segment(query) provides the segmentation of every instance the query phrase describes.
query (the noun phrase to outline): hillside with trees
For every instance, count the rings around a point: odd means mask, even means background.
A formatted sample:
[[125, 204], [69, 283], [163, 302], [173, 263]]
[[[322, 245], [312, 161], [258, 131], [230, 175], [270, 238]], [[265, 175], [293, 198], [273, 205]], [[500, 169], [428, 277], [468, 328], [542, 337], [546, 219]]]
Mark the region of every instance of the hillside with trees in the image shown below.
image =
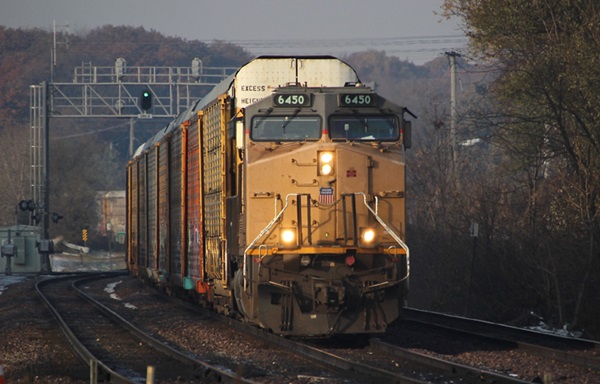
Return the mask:
[[[585, 331], [588, 337], [600, 338], [600, 300], [596, 294], [600, 288], [600, 240], [598, 210], [598, 128], [599, 114], [597, 96], [599, 36], [597, 32], [598, 10], [584, 8], [592, 1], [582, 1], [573, 9], [527, 1], [500, 1], [493, 11], [475, 0], [447, 0], [448, 15], [463, 18], [473, 46], [467, 58], [458, 56], [456, 136], [450, 135], [450, 69], [446, 55], [420, 66], [377, 51], [358, 52], [342, 58], [356, 69], [362, 82], [375, 84], [379, 93], [406, 107], [419, 117], [413, 121], [413, 147], [407, 151], [407, 238], [411, 251], [411, 286], [409, 305], [519, 325], [536, 325], [542, 319], [553, 326]], [[53, 235], [77, 238], [81, 224], [95, 221], [91, 203], [94, 191], [123, 188], [127, 145], [127, 126], [107, 119], [52, 123], [52, 206], [66, 217], [51, 229]], [[14, 224], [15, 204], [29, 195], [29, 86], [49, 79], [51, 34], [40, 30], [14, 30], [0, 27], [0, 181], [4, 187], [0, 199], [0, 225]], [[108, 26], [87, 32], [60, 36], [58, 52], [54, 78], [69, 82], [74, 68], [84, 63], [108, 66], [121, 56], [132, 66], [188, 66], [194, 56], [211, 66], [238, 66], [252, 58], [243, 49], [220, 41], [209, 44], [170, 37], [140, 28]], [[148, 125], [135, 134], [139, 144], [159, 127]]]
[[[433, 216], [446, 223], [435, 236], [450, 237], [449, 247], [468, 241], [467, 235], [458, 237], [450, 230], [471, 221], [479, 223], [479, 242], [472, 252], [477, 253], [472, 280], [472, 315], [494, 314], [509, 319], [520, 309], [523, 318], [532, 313], [567, 329], [583, 329], [598, 338], [600, 311], [599, 285], [600, 259], [600, 219], [598, 208], [600, 201], [600, 105], [597, 91], [600, 79], [600, 28], [600, 8], [593, 0], [558, 1], [499, 0], [493, 3], [470, 0], [445, 0], [448, 17], [460, 17], [470, 41], [470, 54], [483, 62], [493, 64], [496, 74], [483, 98], [461, 113], [465, 129], [487, 133], [489, 150], [470, 157], [463, 151], [456, 170], [455, 185], [447, 185], [440, 198], [449, 198], [452, 204], [441, 203]], [[462, 267], [447, 271], [468, 271], [468, 261], [463, 261]], [[442, 294], [465, 297], [462, 293], [445, 290]]]
[[[95, 228], [98, 221], [95, 205], [96, 192], [125, 188], [124, 166], [127, 160], [129, 144], [128, 120], [79, 118], [81, 119], [50, 119], [50, 188], [51, 210], [58, 212], [65, 217], [59, 223], [51, 225], [50, 236], [63, 236], [67, 241], [78, 242], [82, 226]], [[52, 33], [35, 29], [31, 30], [11, 29], [0, 26], [0, 95], [0, 154], [0, 180], [3, 192], [0, 196], [0, 225], [13, 225], [17, 220], [26, 221], [25, 215], [14, 210], [20, 200], [30, 198], [30, 102], [29, 87], [51, 79], [50, 55], [54, 37]], [[125, 58], [130, 66], [168, 66], [189, 67], [193, 58], [200, 57], [205, 66], [239, 66], [250, 59], [249, 54], [242, 49], [223, 42], [216, 41], [210, 44], [164, 36], [155, 31], [123, 26], [106, 26], [101, 28], [76, 34], [57, 33], [56, 65], [52, 69], [54, 82], [71, 82], [74, 76], [74, 68], [83, 66], [114, 66], [116, 58]], [[135, 146], [142, 143], [164, 124], [165, 120], [144, 122], [136, 127]]]

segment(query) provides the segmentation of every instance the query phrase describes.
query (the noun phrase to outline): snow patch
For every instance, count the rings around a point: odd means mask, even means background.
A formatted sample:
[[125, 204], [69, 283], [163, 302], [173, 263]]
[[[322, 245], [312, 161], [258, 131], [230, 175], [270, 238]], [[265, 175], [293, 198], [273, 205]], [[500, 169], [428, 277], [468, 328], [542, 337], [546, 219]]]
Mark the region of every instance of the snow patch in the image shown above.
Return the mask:
[[25, 276], [12, 276], [0, 275], [0, 295], [2, 294], [4, 290], [8, 289], [8, 286], [19, 283], [25, 280]]
[[[110, 294], [110, 296], [113, 300], [122, 301], [122, 297], [121, 299], [115, 292], [115, 289], [118, 285], [122, 283], [122, 281], [117, 281], [119, 282], [109, 283], [104, 289], [104, 291]], [[129, 303], [124, 303], [124, 307], [131, 309], [137, 309], [137, 307]]]
[[579, 338], [582, 336], [583, 332], [576, 331], [572, 331], [568, 329], [569, 324], [564, 324], [562, 329], [552, 327], [542, 321], [536, 326], [530, 326], [525, 328], [542, 333], [552, 334], [558, 336], [566, 337], [571, 338]]
[[528, 326], [524, 328], [543, 333], [552, 334], [558, 336], [570, 338], [581, 338], [584, 332], [568, 330], [569, 324], [564, 324], [562, 328], [555, 328], [547, 324], [542, 317], [531, 311], [530, 315], [538, 319], [539, 322], [537, 326]]

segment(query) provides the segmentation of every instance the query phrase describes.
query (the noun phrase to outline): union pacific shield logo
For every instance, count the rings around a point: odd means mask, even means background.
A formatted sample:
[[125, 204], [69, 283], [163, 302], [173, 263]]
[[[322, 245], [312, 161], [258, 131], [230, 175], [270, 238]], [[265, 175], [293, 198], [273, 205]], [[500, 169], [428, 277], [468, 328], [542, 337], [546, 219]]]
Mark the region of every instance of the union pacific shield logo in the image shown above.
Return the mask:
[[334, 192], [333, 188], [329, 187], [330, 188], [322, 187], [324, 188], [320, 188], [319, 199], [319, 203], [325, 205], [330, 205], [334, 203]]

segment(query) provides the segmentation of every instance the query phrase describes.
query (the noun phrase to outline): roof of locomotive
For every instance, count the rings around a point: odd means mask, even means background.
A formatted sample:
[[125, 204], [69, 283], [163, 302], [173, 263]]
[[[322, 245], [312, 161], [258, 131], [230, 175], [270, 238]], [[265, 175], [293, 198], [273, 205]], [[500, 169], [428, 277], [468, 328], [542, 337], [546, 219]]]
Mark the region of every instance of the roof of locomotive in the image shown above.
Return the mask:
[[[252, 100], [262, 98], [280, 86], [285, 86], [289, 83], [293, 82], [307, 86], [342, 86], [348, 82], [360, 82], [355, 70], [347, 63], [333, 56], [258, 56], [240, 67], [237, 71], [229, 76], [218, 84], [206, 95], [180, 114], [146, 142], [138, 147], [133, 156], [135, 158], [161, 140], [166, 135], [179, 127], [184, 122], [188, 120], [213, 101], [221, 94], [229, 93], [232, 97], [239, 97], [240, 101], [236, 102], [236, 107], [243, 107], [250, 103], [241, 103], [241, 94], [245, 92], [243, 87], [248, 84], [236, 84], [243, 77], [249, 81], [255, 79], [263, 89], [257, 92], [249, 92], [248, 100]], [[294, 60], [304, 60], [314, 63], [324, 64], [324, 67], [320, 67], [308, 77], [299, 76], [298, 70], [290, 71], [293, 67], [290, 62]], [[289, 66], [288, 71], [282, 71], [286, 62]], [[273, 74], [264, 69], [274, 67]], [[323, 79], [328, 75], [330, 71], [335, 76]], [[247, 74], [241, 77], [240, 74]], [[258, 78], [254, 77], [258, 74]]]
[[[246, 103], [241, 102], [243, 98], [244, 86], [255, 86], [259, 84], [266, 86], [266, 92], [272, 92], [280, 86], [285, 86], [289, 83], [302, 84], [306, 86], [342, 86], [348, 82], [360, 82], [355, 70], [348, 64], [341, 60], [332, 56], [260, 56], [243, 65], [234, 73], [229, 76], [216, 86], [193, 107], [194, 112], [201, 110], [220, 95], [226, 93], [237, 99], [236, 107], [243, 107]], [[303, 77], [299, 70], [289, 70], [294, 67], [289, 62], [293, 60], [303, 60], [313, 62], [324, 62], [335, 63], [336, 68], [327, 67], [317, 70], [318, 75]], [[334, 79], [326, 78], [327, 71], [334, 72], [338, 76]], [[253, 84], [244, 83], [244, 81], [253, 81], [257, 82]], [[284, 66], [289, 66], [287, 73], [283, 70]]]

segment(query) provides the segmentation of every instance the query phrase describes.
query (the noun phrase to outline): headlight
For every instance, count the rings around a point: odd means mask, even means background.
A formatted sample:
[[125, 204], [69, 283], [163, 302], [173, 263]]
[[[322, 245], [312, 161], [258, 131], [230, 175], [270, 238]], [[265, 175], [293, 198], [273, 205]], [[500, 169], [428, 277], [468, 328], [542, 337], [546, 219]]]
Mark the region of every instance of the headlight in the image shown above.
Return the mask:
[[333, 152], [327, 151], [318, 151], [318, 176], [325, 176], [332, 175], [334, 171], [334, 166], [333, 162], [334, 160], [334, 156]]
[[324, 164], [321, 168], [321, 175], [330, 175], [332, 172], [332, 168], [330, 164]]
[[294, 233], [292, 230], [287, 229], [282, 232], [282, 241], [285, 243], [290, 243], [294, 241], [295, 234]]
[[365, 228], [361, 229], [361, 239], [363, 244], [366, 245], [372, 245], [376, 237], [376, 233], [374, 229], [372, 228]]
[[296, 246], [296, 230], [291, 228], [283, 228], [280, 233], [279, 236], [280, 241], [281, 239], [281, 245], [284, 247], [288, 248], [292, 248]]

